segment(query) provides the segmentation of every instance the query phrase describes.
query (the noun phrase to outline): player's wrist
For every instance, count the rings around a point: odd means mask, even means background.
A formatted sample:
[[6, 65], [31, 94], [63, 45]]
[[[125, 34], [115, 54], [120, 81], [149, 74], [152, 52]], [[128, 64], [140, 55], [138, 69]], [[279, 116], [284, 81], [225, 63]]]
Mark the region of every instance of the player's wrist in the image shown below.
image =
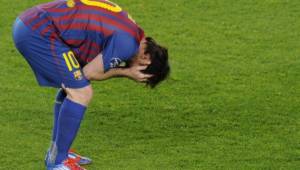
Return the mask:
[[119, 68], [118, 71], [120, 76], [126, 77], [130, 77], [130, 69], [128, 68]]

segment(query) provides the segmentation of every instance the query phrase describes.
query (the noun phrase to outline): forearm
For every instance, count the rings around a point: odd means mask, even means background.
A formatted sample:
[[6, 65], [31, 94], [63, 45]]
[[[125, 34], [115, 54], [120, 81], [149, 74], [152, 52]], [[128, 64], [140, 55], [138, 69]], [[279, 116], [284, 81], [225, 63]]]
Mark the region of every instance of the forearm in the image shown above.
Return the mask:
[[105, 80], [114, 77], [127, 77], [138, 82], [144, 82], [148, 80], [148, 78], [152, 77], [152, 75], [149, 75], [142, 73], [142, 70], [144, 70], [148, 67], [146, 66], [132, 66], [129, 68], [115, 68], [111, 69], [106, 72], [104, 70], [103, 62], [102, 58], [102, 54], [99, 54], [96, 58], [89, 63], [83, 68], [83, 72], [85, 76], [88, 80], [96, 80], [100, 81], [101, 80]]
[[89, 63], [83, 68], [83, 72], [85, 76], [88, 80], [105, 80], [114, 77], [125, 77], [129, 76], [129, 70], [126, 68], [120, 68], [110, 69], [109, 71], [105, 72], [104, 69], [102, 57], [102, 54], [99, 54], [96, 58]]
[[92, 80], [98, 81], [105, 80], [115, 77], [127, 77], [129, 76], [128, 69], [124, 68], [114, 68], [116, 69], [111, 69], [108, 71], [104, 73], [105, 72], [88, 72], [88, 70], [86, 70], [85, 74], [87, 79]]

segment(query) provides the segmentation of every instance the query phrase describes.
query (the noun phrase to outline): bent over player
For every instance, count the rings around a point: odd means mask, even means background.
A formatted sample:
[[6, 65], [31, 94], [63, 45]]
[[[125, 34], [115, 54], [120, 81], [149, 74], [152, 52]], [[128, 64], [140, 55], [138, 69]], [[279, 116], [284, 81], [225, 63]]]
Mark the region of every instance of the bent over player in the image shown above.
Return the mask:
[[39, 5], [26, 11], [17, 18], [13, 30], [13, 36], [16, 47], [30, 65], [40, 86], [59, 88], [54, 109], [54, 124], [52, 136], [52, 144], [47, 153], [45, 161], [47, 170], [80, 170], [84, 169], [79, 165], [92, 163], [89, 158], [83, 157], [70, 150], [71, 145], [75, 138], [85, 111], [92, 98], [93, 92], [90, 83], [91, 80], [105, 80], [114, 77], [127, 77], [136, 81], [145, 83], [152, 88], [167, 77], [169, 72], [168, 55], [167, 49], [157, 44], [152, 38], [144, 36], [144, 32], [134, 21], [127, 12], [123, 10], [117, 5], [111, 2], [104, 0], [59, 0]]

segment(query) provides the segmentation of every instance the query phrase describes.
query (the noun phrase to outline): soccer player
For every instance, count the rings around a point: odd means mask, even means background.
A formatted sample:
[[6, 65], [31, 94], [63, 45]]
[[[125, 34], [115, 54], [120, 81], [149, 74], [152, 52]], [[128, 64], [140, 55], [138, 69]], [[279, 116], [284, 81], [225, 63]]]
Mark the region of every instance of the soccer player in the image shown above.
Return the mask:
[[84, 169], [79, 165], [88, 164], [92, 161], [69, 150], [75, 138], [86, 109], [92, 98], [93, 92], [89, 81], [96, 80], [105, 80], [114, 77], [126, 77], [145, 84], [153, 88], [168, 76], [170, 68], [168, 62], [168, 50], [156, 43], [152, 38], [144, 36], [144, 32], [135, 22], [126, 11], [119, 6], [111, 2], [104, 0], [59, 0], [48, 3], [39, 5], [26, 11], [17, 18], [13, 30], [13, 36], [16, 47], [30, 65], [40, 86], [59, 88], [54, 108], [54, 124], [52, 136], [52, 144], [47, 153], [45, 162], [48, 170], [80, 170]]

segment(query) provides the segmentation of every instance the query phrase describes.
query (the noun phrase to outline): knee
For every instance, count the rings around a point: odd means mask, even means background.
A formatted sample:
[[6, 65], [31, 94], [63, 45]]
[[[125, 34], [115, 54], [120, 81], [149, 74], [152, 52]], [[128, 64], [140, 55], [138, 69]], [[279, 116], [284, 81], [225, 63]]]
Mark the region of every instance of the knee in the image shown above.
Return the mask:
[[73, 101], [86, 106], [89, 104], [93, 96], [93, 90], [90, 84], [89, 86], [83, 87], [85, 88], [76, 89], [66, 88], [65, 90], [67, 94], [67, 97]]

